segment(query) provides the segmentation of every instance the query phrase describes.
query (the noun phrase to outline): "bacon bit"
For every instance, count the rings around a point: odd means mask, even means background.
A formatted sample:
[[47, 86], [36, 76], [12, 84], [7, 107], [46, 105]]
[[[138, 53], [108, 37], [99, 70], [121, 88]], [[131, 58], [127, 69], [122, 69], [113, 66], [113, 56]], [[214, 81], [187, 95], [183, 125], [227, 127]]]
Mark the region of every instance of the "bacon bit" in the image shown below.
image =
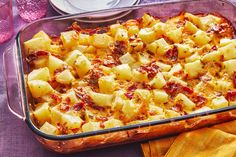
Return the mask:
[[226, 95], [226, 99], [229, 101], [233, 101], [236, 100], [236, 91], [228, 91]]
[[154, 88], [150, 85], [145, 82], [144, 83], [143, 81], [142, 86], [144, 89], [153, 90]]
[[103, 76], [103, 74], [100, 70], [96, 69], [94, 69], [90, 70], [90, 73], [89, 73], [87, 81], [89, 85], [95, 87], [93, 88], [98, 88], [98, 79]]
[[192, 100], [195, 104], [196, 102], [196, 107], [200, 108], [204, 106], [203, 105], [207, 103], [207, 99], [204, 97], [200, 95], [194, 95], [192, 98]]
[[77, 128], [73, 128], [70, 130], [74, 133], [76, 133], [81, 129]]
[[69, 104], [65, 103], [64, 103], [60, 105], [60, 110], [64, 112], [68, 111], [70, 108]]
[[101, 122], [100, 125], [101, 128], [105, 128], [105, 126], [103, 122]]
[[59, 73], [67, 69], [67, 66], [65, 64], [64, 66], [60, 68], [55, 70], [54, 73], [55, 74]]
[[56, 94], [52, 93], [51, 95], [50, 93], [50, 97], [57, 103], [60, 103], [62, 100], [61, 96], [60, 96]]
[[97, 116], [95, 118], [96, 120], [104, 122], [108, 120], [108, 118], [107, 117]]
[[178, 112], [182, 112], [183, 111], [183, 107], [180, 103], [176, 103], [176, 105], [171, 107], [171, 110]]
[[112, 56], [106, 56], [108, 57], [103, 60], [103, 65], [109, 67], [113, 67], [117, 65], [118, 65], [117, 60], [116, 62]]
[[164, 89], [169, 95], [174, 96], [178, 94], [178, 93], [182, 93], [191, 94], [193, 93], [193, 90], [190, 88], [186, 86], [184, 86], [178, 83], [172, 82], [167, 82], [167, 83], [164, 87]]
[[81, 27], [76, 23], [78, 22], [73, 22], [71, 26], [67, 28], [67, 31], [74, 30], [78, 32], [82, 31], [81, 30]]
[[129, 86], [127, 90], [130, 92], [134, 92], [137, 88], [137, 84], [134, 84], [130, 86], [130, 88]]
[[114, 47], [113, 52], [120, 55], [124, 54], [125, 51], [126, 53], [127, 47], [126, 42], [124, 41], [117, 41], [114, 43]]
[[145, 66], [140, 66], [138, 69], [139, 72], [143, 73], [147, 72], [148, 76], [147, 74], [148, 78], [150, 78], [151, 79], [155, 77], [155, 76], [159, 71], [159, 66], [156, 65], [154, 60], [153, 62], [152, 60], [152, 62]]
[[41, 51], [36, 51], [28, 55], [27, 60], [26, 58], [27, 62], [29, 62], [30, 63], [35, 60], [41, 57], [48, 56], [49, 54], [49, 52], [40, 50]]
[[211, 76], [207, 75], [204, 75], [200, 77], [200, 80], [204, 82], [212, 81], [210, 80], [212, 79]]
[[132, 99], [134, 95], [134, 93], [133, 92], [127, 92], [124, 94], [127, 98]]
[[68, 96], [65, 100], [68, 105], [71, 101], [71, 100]]
[[168, 50], [165, 55], [168, 59], [171, 59], [169, 60], [173, 62], [177, 61], [178, 57], [178, 51], [177, 46], [172, 47], [174, 48]]
[[236, 87], [236, 72], [234, 72], [232, 76], [232, 81], [235, 89]]
[[74, 104], [73, 108], [75, 111], [79, 111], [83, 109], [85, 109], [86, 104], [84, 102], [80, 102], [75, 104]]
[[213, 50], [217, 50], [217, 49], [216, 45], [215, 45], [210, 48]]
[[58, 123], [57, 124], [57, 128], [61, 133], [62, 134], [68, 134], [68, 131], [66, 126], [62, 124]]

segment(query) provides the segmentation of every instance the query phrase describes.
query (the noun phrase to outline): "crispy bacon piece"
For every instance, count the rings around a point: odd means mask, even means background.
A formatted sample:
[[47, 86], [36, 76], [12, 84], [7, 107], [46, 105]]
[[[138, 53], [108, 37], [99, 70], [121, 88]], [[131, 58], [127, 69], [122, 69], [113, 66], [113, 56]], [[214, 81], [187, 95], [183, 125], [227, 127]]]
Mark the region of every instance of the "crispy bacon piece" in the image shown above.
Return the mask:
[[73, 110], [78, 111], [85, 109], [86, 103], [82, 102], [78, 102], [80, 103], [75, 103], [73, 106]]
[[226, 99], [229, 101], [235, 101], [236, 99], [236, 91], [235, 90], [233, 91], [228, 91], [226, 94]]
[[236, 87], [236, 72], [234, 72], [232, 76], [232, 81], [235, 89]]
[[103, 74], [100, 70], [96, 69], [92, 69], [91, 71], [90, 69], [90, 72], [87, 78], [86, 79], [89, 85], [93, 87], [94, 88], [98, 88], [98, 79], [103, 76]]
[[176, 46], [172, 47], [174, 48], [168, 50], [165, 55], [167, 59], [168, 58], [170, 61], [175, 62], [176, 62], [178, 58], [178, 50]]
[[164, 87], [164, 89], [169, 95], [174, 96], [178, 94], [179, 93], [192, 94], [193, 92], [194, 91], [190, 88], [179, 83], [173, 82], [167, 82], [167, 83]]
[[44, 57], [49, 55], [49, 52], [40, 50], [41, 51], [36, 51], [28, 55], [26, 59], [28, 63], [29, 62], [30, 63], [35, 60], [41, 57]]
[[66, 126], [63, 124], [57, 123], [57, 128], [61, 134], [68, 134], [68, 130]]
[[52, 93], [51, 95], [50, 93], [50, 97], [57, 103], [60, 103], [62, 100], [61, 96], [60, 96], [56, 94]]
[[80, 32], [82, 30], [81, 27], [76, 23], [78, 22], [73, 22], [71, 26], [67, 28], [67, 31], [74, 30], [78, 32]]
[[61, 104], [59, 109], [64, 112], [68, 111], [70, 108], [70, 107], [68, 103], [63, 103]]
[[193, 95], [191, 99], [192, 99], [192, 100], [196, 105], [196, 107], [200, 108], [204, 106], [207, 102], [207, 99], [204, 97], [200, 95], [196, 94], [194, 95]]
[[144, 73], [146, 72], [148, 77], [148, 78], [152, 79], [154, 76], [155, 78], [155, 76], [159, 71], [159, 66], [156, 65], [155, 62], [156, 61], [152, 61], [152, 62], [145, 66], [140, 66], [138, 69], [139, 72]]
[[124, 94], [127, 98], [132, 99], [134, 95], [134, 93], [133, 92], [127, 92]]

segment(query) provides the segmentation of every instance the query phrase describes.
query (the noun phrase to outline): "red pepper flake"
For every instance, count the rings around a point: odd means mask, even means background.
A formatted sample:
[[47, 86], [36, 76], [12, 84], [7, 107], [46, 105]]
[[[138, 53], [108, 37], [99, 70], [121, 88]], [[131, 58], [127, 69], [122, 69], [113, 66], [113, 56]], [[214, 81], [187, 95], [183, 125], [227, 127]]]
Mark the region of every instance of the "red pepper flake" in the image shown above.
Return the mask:
[[236, 87], [236, 72], [234, 72], [232, 76], [232, 81], [235, 89]]
[[86, 104], [84, 102], [81, 102], [74, 104], [73, 108], [75, 111], [79, 111], [85, 108]]
[[134, 95], [134, 93], [133, 92], [127, 92], [124, 94], [127, 98], [132, 99]]
[[226, 99], [229, 101], [233, 101], [236, 100], [236, 91], [228, 91], [226, 95]]
[[177, 61], [178, 57], [178, 51], [177, 46], [172, 47], [174, 48], [168, 50], [165, 55], [169, 60], [173, 62]]
[[139, 72], [143, 73], [147, 73], [148, 78], [152, 79], [154, 76], [155, 78], [155, 76], [159, 71], [159, 66], [156, 65], [154, 60], [153, 62], [152, 60], [152, 62], [145, 66], [140, 66], [138, 69]]

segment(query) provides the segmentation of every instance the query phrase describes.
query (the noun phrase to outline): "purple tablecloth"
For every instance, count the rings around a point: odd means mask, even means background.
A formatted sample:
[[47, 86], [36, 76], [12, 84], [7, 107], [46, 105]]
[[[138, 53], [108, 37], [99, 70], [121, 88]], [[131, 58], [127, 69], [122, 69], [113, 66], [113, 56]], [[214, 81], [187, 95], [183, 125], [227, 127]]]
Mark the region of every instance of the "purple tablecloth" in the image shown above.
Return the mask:
[[[33, 135], [31, 131], [24, 122], [20, 120], [10, 113], [7, 107], [6, 93], [5, 86], [5, 82], [3, 76], [2, 68], [2, 64], [1, 63], [0, 71], [0, 157], [58, 157], [66, 155], [61, 155], [47, 150], [42, 147], [36, 140]], [[90, 151], [67, 155], [69, 157], [77, 157], [75, 156], [84, 157], [105, 157], [109, 156], [116, 157], [141, 157], [142, 155], [139, 143], [130, 144], [97, 150]], [[23, 22], [17, 13], [15, 5], [13, 5], [14, 19], [14, 35], [27, 23]], [[14, 37], [11, 40], [1, 45], [0, 46], [0, 64], [2, 61], [2, 55], [5, 48], [13, 43]], [[58, 15], [49, 5], [47, 16], [53, 16]], [[159, 0], [142, 0], [142, 3], [145, 3], [157, 1]]]

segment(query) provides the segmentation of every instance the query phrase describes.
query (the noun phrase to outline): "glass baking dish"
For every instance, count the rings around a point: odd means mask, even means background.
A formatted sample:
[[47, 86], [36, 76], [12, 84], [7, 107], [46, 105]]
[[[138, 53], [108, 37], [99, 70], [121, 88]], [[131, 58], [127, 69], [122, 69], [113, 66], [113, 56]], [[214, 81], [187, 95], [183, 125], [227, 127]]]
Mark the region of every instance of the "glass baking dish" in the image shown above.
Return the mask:
[[[35, 22], [28, 25], [18, 33], [14, 45], [6, 50], [4, 54], [4, 67], [8, 100], [8, 107], [12, 113], [27, 123], [28, 127], [32, 130], [38, 140], [42, 145], [51, 150], [62, 153], [66, 153], [110, 146], [132, 142], [140, 141], [155, 138], [177, 134], [181, 132], [190, 130], [214, 124], [236, 119], [236, 105], [214, 110], [173, 118], [137, 124], [102, 130], [70, 135], [60, 135], [58, 136], [45, 134], [36, 127], [31, 119], [31, 112], [32, 99], [24, 81], [25, 74], [27, 74], [30, 70], [27, 64], [23, 46], [24, 41], [29, 40], [36, 33], [41, 30], [42, 30], [51, 35], [58, 35], [74, 22], [74, 19], [82, 18], [103, 13], [110, 13], [116, 11], [132, 11], [129, 15], [118, 20], [124, 21], [130, 19], [136, 19], [141, 17], [145, 13], [149, 13], [164, 20], [171, 16], [178, 15], [180, 12], [185, 11], [192, 13], [219, 13], [228, 19], [232, 24], [235, 29], [236, 27], [236, 7], [231, 2], [223, 0], [194, 0], [192, 1], [169, 1], [115, 9], [109, 10], [90, 12], [71, 15], [46, 18]], [[83, 28], [94, 28], [108, 25], [117, 22], [115, 21], [106, 22], [102, 23], [83, 23], [77, 20], [79, 25]]]

